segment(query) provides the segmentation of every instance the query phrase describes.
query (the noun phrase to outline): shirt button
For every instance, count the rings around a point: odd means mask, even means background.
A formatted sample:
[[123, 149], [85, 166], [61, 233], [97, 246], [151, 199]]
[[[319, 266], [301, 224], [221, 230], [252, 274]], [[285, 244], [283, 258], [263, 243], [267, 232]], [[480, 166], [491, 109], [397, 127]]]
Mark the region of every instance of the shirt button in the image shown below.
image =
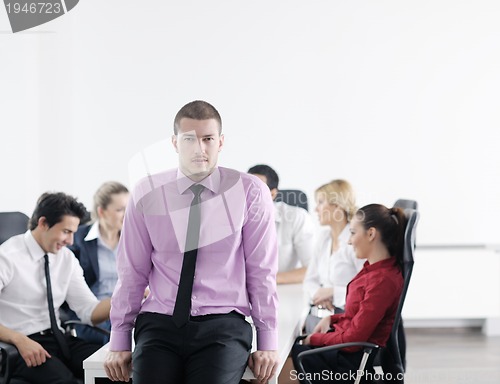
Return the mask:
[[193, 310], [193, 313], [196, 314], [198, 313], [198, 310]]
[[193, 295], [192, 298], [192, 300], [196, 300], [196, 296]]

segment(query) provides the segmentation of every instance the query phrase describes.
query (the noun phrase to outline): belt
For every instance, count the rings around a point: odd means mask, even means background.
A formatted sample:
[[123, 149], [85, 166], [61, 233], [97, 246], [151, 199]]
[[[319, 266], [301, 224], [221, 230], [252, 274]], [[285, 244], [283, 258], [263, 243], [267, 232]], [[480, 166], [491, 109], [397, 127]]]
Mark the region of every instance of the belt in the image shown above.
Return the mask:
[[231, 311], [230, 313], [222, 314], [211, 314], [196, 316], [190, 316], [189, 320], [192, 321], [201, 321], [225, 317], [234, 317], [242, 319], [245, 319], [245, 316], [235, 311]]

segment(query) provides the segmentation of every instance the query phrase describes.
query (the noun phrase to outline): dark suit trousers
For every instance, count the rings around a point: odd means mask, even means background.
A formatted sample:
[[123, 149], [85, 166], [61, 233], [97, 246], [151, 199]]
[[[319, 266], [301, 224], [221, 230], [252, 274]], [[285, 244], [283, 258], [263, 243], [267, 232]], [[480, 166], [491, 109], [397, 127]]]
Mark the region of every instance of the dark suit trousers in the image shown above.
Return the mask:
[[[363, 353], [362, 351], [351, 353], [345, 353], [337, 350], [333, 350], [325, 353], [304, 357], [303, 362], [304, 368], [308, 375], [306, 377], [310, 379], [312, 383], [334, 383], [350, 384], [354, 382], [352, 378], [356, 376], [357, 369], [359, 366]], [[292, 349], [291, 353], [295, 369], [298, 371], [298, 367], [297, 356], [300, 352], [309, 350], [315, 348], [308, 345], [295, 344]], [[303, 376], [296, 375], [301, 384], [306, 383]]]
[[44, 348], [52, 357], [47, 359], [45, 363], [40, 366], [28, 368], [20, 356], [17, 362], [12, 376], [24, 380], [32, 384], [73, 384], [78, 383], [74, 377], [83, 378], [83, 370], [82, 361], [100, 348], [98, 344], [91, 344], [77, 338], [69, 336], [64, 337], [67, 342], [71, 353], [71, 359], [67, 362], [63, 357], [59, 347], [55, 339], [52, 335], [41, 335], [37, 334], [28, 336], [43, 346]]
[[187, 324], [181, 328], [177, 328], [173, 322], [171, 316], [154, 313], [144, 313], [139, 315], [136, 321], [135, 332], [135, 340], [136, 344], [133, 354], [133, 384], [234, 384], [239, 383], [246, 367], [251, 348], [252, 338], [251, 326], [242, 315], [233, 312], [228, 314], [191, 317]]

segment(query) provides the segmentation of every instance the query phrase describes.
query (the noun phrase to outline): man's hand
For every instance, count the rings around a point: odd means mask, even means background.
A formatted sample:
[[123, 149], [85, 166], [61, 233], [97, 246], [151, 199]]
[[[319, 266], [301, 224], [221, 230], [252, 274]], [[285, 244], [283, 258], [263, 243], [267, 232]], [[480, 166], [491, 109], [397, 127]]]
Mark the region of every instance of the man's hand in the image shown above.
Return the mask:
[[268, 381], [276, 374], [279, 357], [277, 351], [263, 351], [257, 350], [250, 355], [248, 362], [248, 366], [252, 371], [255, 377], [258, 381], [263, 383]]
[[35, 367], [41, 365], [46, 362], [47, 358], [51, 358], [51, 355], [37, 342], [31, 339], [24, 335], [20, 340], [16, 342], [16, 346], [21, 356], [25, 362], [28, 367]]
[[128, 351], [109, 351], [106, 357], [104, 364], [105, 371], [108, 377], [112, 381], [123, 381], [128, 382], [132, 368], [132, 352]]

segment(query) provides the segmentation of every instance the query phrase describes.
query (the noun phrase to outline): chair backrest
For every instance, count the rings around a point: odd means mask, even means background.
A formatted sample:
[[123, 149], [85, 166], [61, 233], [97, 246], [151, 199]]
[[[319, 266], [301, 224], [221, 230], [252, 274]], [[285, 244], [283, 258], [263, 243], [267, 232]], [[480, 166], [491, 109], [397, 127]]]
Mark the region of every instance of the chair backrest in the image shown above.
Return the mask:
[[412, 273], [414, 262], [415, 238], [416, 229], [419, 218], [419, 213], [415, 209], [407, 208], [405, 211], [407, 222], [404, 239], [403, 264], [403, 272], [404, 283], [394, 322], [389, 339], [385, 348], [382, 352], [381, 363], [384, 373], [389, 372], [393, 374], [401, 373], [405, 373], [405, 352], [404, 354], [405, 345], [401, 346], [401, 338], [404, 338], [404, 330], [402, 326], [401, 315], [402, 310], [406, 296]]
[[394, 203], [394, 207], [399, 207], [403, 209], [409, 209], [418, 210], [418, 205], [417, 201], [408, 199], [399, 199]]
[[308, 210], [308, 200], [307, 196], [303, 191], [299, 190], [278, 190], [278, 193], [275, 199], [276, 203], [281, 201], [293, 206], [304, 208], [306, 210]]
[[28, 225], [29, 217], [23, 213], [19, 212], [0, 212], [0, 244], [1, 244], [11, 237], [26, 232]]

